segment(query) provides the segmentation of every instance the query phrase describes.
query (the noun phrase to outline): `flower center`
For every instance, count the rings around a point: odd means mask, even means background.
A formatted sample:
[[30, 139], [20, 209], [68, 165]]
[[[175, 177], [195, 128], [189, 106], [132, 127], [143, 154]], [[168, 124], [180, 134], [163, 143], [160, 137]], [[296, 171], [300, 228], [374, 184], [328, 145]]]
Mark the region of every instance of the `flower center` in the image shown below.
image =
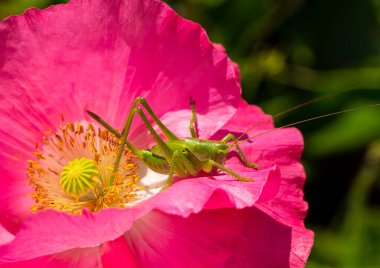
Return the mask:
[[[44, 144], [41, 151], [32, 153], [38, 159], [28, 160], [29, 164], [27, 172], [29, 183], [34, 189], [32, 196], [35, 202], [31, 209], [36, 210], [52, 209], [79, 214], [85, 208], [95, 212], [103, 208], [112, 207], [126, 207], [128, 202], [135, 196], [139, 188], [136, 184], [139, 178], [137, 174], [137, 165], [134, 160], [135, 157], [129, 149], [124, 147], [120, 162], [115, 172], [114, 167], [121, 142], [107, 130], [98, 128], [89, 123], [78, 123], [74, 124], [69, 122], [61, 127], [56, 133], [48, 133], [43, 138]], [[37, 143], [36, 148], [40, 147]]]
[[68, 194], [74, 196], [80, 196], [87, 193], [91, 189], [97, 184], [99, 183], [97, 166], [94, 161], [85, 157], [81, 157], [83, 158], [72, 160], [68, 165], [63, 168], [63, 172], [59, 175], [61, 176], [60, 183], [64, 191]]

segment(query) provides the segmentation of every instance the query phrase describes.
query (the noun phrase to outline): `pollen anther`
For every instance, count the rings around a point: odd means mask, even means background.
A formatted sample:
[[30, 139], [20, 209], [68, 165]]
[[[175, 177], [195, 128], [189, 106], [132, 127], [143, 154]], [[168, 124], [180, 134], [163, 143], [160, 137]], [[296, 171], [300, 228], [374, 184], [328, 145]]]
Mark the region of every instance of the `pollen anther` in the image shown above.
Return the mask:
[[28, 160], [27, 175], [33, 190], [32, 196], [36, 203], [31, 207], [32, 211], [48, 209], [54, 209], [76, 214], [81, 213], [85, 209], [95, 212], [108, 207], [124, 207], [136, 196], [135, 191], [139, 189], [136, 184], [139, 178], [137, 174], [137, 165], [133, 160], [135, 156], [126, 147], [123, 152], [119, 168], [115, 171], [108, 168], [113, 166], [116, 160], [116, 155], [120, 147], [119, 139], [110, 134], [107, 130], [97, 128], [86, 122], [69, 122], [61, 125], [57, 132], [42, 137], [44, 144], [39, 147], [39, 151], [33, 153], [34, 159]]

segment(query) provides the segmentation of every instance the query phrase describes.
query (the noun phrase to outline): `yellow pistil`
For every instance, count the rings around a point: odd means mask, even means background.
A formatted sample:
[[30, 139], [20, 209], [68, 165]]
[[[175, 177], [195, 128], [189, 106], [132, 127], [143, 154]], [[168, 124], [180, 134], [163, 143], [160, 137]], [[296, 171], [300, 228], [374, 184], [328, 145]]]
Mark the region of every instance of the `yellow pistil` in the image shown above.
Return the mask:
[[135, 197], [135, 192], [139, 189], [136, 184], [138, 180], [137, 167], [132, 152], [125, 147], [122, 155], [119, 167], [115, 173], [110, 167], [114, 165], [117, 153], [120, 147], [120, 141], [107, 130], [94, 128], [93, 124], [69, 123], [63, 126], [55, 133], [49, 132], [43, 137], [44, 145], [35, 147], [43, 150], [32, 154], [37, 158], [29, 161], [29, 166], [27, 172], [29, 183], [34, 189], [32, 195], [35, 202], [31, 209], [36, 210], [53, 209], [73, 213], [81, 213], [84, 208], [95, 212], [103, 208], [112, 207], [125, 207], [131, 198]]

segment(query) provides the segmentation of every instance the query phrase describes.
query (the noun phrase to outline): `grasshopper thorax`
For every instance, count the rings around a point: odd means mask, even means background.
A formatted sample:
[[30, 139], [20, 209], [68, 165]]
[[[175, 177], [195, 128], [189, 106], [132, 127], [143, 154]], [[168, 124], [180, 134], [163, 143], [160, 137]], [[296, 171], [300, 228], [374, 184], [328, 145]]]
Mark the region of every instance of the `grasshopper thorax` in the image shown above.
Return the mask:
[[230, 148], [226, 143], [221, 141], [205, 140], [194, 138], [186, 138], [184, 141], [184, 146], [190, 151], [201, 161], [213, 160], [218, 163], [224, 164], [226, 160], [226, 155]]

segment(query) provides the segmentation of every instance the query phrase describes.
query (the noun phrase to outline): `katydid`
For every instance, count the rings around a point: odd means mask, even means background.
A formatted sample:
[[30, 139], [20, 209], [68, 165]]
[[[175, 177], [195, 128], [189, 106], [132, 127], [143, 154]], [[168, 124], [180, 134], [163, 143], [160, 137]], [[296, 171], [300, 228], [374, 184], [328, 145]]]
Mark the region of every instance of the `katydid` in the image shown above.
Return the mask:
[[[226, 156], [233, 146], [236, 147], [237, 152], [242, 162], [246, 166], [256, 169], [260, 168], [257, 164], [249, 162], [239, 147], [236, 137], [232, 134], [227, 134], [224, 138], [219, 141], [201, 139], [197, 136], [195, 128], [196, 117], [195, 102], [190, 100], [192, 115], [189, 126], [191, 137], [183, 139], [178, 138], [175, 134], [170, 131], [157, 116], [143, 97], [137, 97], [133, 103], [129, 112], [123, 131], [120, 133], [97, 115], [91, 111], [87, 111], [89, 115], [116, 136], [122, 140], [119, 152], [114, 168], [114, 172], [116, 172], [125, 145], [149, 168], [157, 173], [168, 174], [167, 182], [162, 189], [167, 189], [173, 182], [174, 175], [184, 178], [191, 176], [196, 176], [202, 171], [209, 173], [215, 168], [233, 176], [240, 181], [253, 181], [253, 178], [245, 178], [236, 173], [224, 166], [226, 160]], [[127, 140], [133, 119], [137, 112], [157, 143], [150, 149], [138, 149]], [[163, 140], [154, 129], [145, 114], [142, 108], [144, 108], [153, 119], [168, 141]]]

